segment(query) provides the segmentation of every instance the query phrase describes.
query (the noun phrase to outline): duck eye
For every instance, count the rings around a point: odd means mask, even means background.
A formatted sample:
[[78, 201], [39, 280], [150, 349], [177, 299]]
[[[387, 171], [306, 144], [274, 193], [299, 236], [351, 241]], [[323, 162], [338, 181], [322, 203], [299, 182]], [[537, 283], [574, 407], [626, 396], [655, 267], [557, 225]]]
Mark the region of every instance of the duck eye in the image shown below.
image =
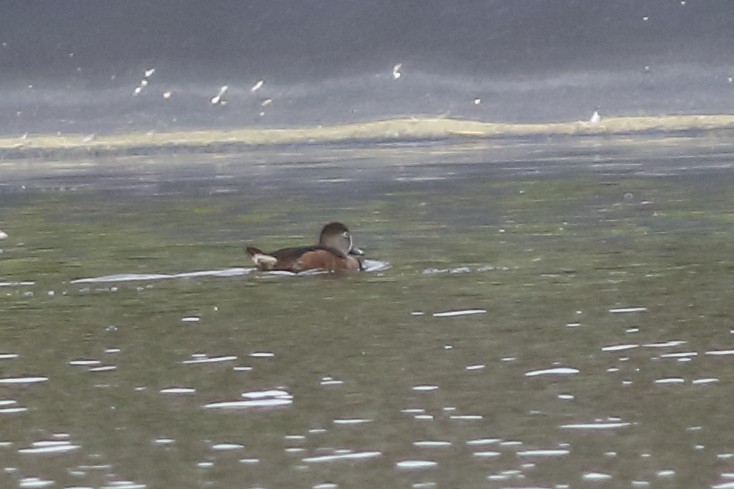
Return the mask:
[[349, 234], [348, 232], [344, 232], [343, 234], [342, 232], [342, 236], [347, 239], [349, 238]]

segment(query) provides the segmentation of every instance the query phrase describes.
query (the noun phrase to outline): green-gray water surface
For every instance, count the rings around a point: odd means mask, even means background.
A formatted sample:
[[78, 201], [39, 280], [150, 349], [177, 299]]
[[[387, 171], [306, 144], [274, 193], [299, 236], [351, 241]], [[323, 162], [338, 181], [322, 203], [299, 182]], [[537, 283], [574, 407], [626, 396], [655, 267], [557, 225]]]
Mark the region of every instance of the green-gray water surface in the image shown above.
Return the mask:
[[[0, 164], [0, 228], [9, 235], [0, 245], [0, 487], [233, 488], [734, 487], [734, 390], [734, 302], [730, 296], [734, 259], [734, 146], [715, 138], [588, 138], [368, 146], [279, 147], [225, 155], [160, 155], [65, 161], [14, 160]], [[373, 271], [338, 277], [269, 275], [253, 271], [241, 248], [251, 244], [267, 249], [313, 242], [321, 225], [330, 220], [345, 221], [374, 264]]]

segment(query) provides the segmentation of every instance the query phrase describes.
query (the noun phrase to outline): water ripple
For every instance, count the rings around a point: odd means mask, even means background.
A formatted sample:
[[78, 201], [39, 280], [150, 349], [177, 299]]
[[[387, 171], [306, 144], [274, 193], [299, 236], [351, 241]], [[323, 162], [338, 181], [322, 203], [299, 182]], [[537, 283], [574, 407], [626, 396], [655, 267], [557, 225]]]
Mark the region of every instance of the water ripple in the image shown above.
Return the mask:
[[223, 270], [214, 270], [206, 271], [186, 272], [174, 274], [134, 274], [128, 273], [108, 275], [104, 276], [78, 279], [70, 281], [72, 284], [95, 283], [125, 282], [136, 281], [153, 281], [171, 279], [209, 277], [230, 277], [246, 275], [253, 271], [253, 268], [231, 268]]

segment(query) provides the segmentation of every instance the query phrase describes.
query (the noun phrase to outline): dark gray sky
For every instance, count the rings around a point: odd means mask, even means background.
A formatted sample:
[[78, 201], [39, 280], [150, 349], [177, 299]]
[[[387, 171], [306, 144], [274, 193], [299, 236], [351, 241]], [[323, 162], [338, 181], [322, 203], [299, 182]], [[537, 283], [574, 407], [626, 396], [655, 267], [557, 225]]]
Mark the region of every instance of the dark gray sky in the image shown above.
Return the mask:
[[[0, 20], [0, 87], [6, 99], [0, 102], [0, 132], [33, 130], [142, 129], [148, 127], [177, 128], [198, 126], [335, 122], [417, 114], [525, 121], [584, 117], [597, 106], [617, 115], [693, 112], [734, 111], [734, 54], [734, 0], [486, 0], [482, 1], [410, 0], [2, 0]], [[217, 113], [200, 110], [224, 83], [229, 86], [230, 106]], [[144, 97], [129, 98], [144, 69], [157, 68]], [[261, 94], [275, 100], [264, 112], [249, 91], [254, 80], [266, 80]], [[392, 85], [391, 69], [401, 62], [404, 76]], [[164, 103], [160, 99], [164, 89], [176, 94]], [[466, 104], [477, 98], [490, 102], [476, 107]]]
[[639, 0], [489, 0], [485, 1], [383, 0], [247, 0], [193, 1], [179, 0], [4, 0], [0, 20], [0, 42], [8, 43], [0, 53], [0, 66], [4, 74], [70, 74], [79, 67], [90, 76], [138, 68], [144, 62], [191, 70], [244, 70], [291, 77], [312, 76], [366, 69], [398, 59], [410, 59], [436, 70], [448, 69], [465, 73], [609, 66], [625, 66], [628, 59], [647, 58], [652, 62], [732, 62], [734, 58], [734, 2], [727, 0]]

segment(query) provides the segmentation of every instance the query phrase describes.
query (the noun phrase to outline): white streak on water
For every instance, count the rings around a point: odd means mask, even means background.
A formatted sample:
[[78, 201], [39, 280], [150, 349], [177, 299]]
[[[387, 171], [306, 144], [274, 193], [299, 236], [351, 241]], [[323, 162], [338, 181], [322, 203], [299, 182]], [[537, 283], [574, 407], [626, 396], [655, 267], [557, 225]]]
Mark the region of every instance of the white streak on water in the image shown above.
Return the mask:
[[697, 385], [707, 384], [711, 383], [715, 383], [719, 382], [719, 378], [703, 378], [699, 379], [692, 380], [692, 384]]
[[524, 376], [529, 377], [544, 375], [574, 375], [580, 372], [578, 369], [569, 367], [558, 367], [556, 368], [546, 369], [526, 372]]
[[657, 384], [682, 384], [686, 381], [682, 378], [676, 377], [673, 377], [669, 378], [663, 378], [653, 381]]
[[268, 390], [258, 391], [253, 391], [242, 393], [242, 398], [253, 399], [259, 399], [271, 397], [292, 398], [291, 394], [285, 390], [281, 389], [272, 389]]
[[341, 460], [353, 460], [368, 459], [378, 457], [382, 455], [382, 453], [378, 451], [367, 451], [363, 452], [352, 452], [341, 454], [328, 455], [304, 458], [301, 462], [308, 463], [319, 463], [336, 461]]
[[290, 405], [293, 403], [292, 399], [269, 398], [271, 399], [244, 401], [227, 401], [210, 403], [202, 406], [207, 409], [230, 409], [234, 410], [239, 409], [262, 408], [278, 407], [283, 406]]
[[620, 345], [614, 345], [603, 347], [602, 346], [601, 351], [620, 351], [638, 348], [641, 345], [637, 344], [622, 344]]
[[212, 450], [219, 451], [226, 451], [239, 450], [244, 449], [244, 446], [240, 444], [234, 443], [219, 443], [212, 446]]
[[24, 454], [38, 455], [43, 454], [56, 454], [69, 452], [74, 451], [81, 447], [77, 445], [66, 444], [62, 444], [57, 446], [40, 446], [36, 447], [19, 449], [17, 453]]
[[113, 371], [117, 369], [117, 366], [113, 365], [106, 365], [104, 366], [96, 367], [87, 369], [90, 372], [100, 372]]
[[604, 473], [589, 472], [583, 474], [582, 477], [583, 480], [592, 481], [597, 481], [608, 480], [612, 478], [612, 476]]
[[101, 361], [99, 360], [87, 359], [76, 359], [78, 360], [73, 360], [69, 361], [69, 365], [74, 366], [85, 366], [100, 365]]
[[665, 342], [653, 343], [643, 344], [643, 347], [650, 348], [663, 348], [675, 346], [678, 346], [686, 343], [686, 341], [678, 340], [673, 340]]
[[646, 312], [648, 309], [645, 307], [628, 307], [624, 308], [613, 308], [609, 309], [610, 314], [611, 313], [625, 313]]
[[399, 469], [408, 470], [420, 470], [435, 467], [438, 465], [437, 462], [428, 460], [405, 460], [396, 463], [396, 467]]
[[334, 424], [343, 425], [353, 425], [360, 424], [369, 423], [373, 421], [372, 419], [362, 418], [345, 418], [343, 419], [334, 419], [333, 422]]
[[51, 487], [51, 486], [55, 485], [55, 482], [50, 480], [44, 480], [37, 477], [28, 477], [21, 479], [18, 483], [18, 487], [22, 489], [39, 488]]
[[181, 362], [183, 364], [192, 364], [213, 363], [217, 363], [222, 362], [233, 361], [237, 360], [237, 356], [222, 356], [218, 357], [212, 357], [198, 358], [190, 360], [186, 360]]
[[628, 427], [633, 423], [627, 422], [598, 422], [596, 423], [575, 423], [571, 424], [561, 425], [560, 428], [567, 429], [590, 429], [594, 430], [615, 429], [619, 428]]
[[0, 408], [0, 414], [15, 414], [27, 411], [28, 409], [29, 408], [21, 407], [13, 407], [9, 408]]
[[467, 310], [448, 311], [433, 313], [433, 317], [453, 317], [469, 315], [485, 314], [487, 311], [483, 309], [469, 309]]
[[474, 457], [483, 458], [492, 458], [501, 456], [501, 452], [495, 451], [481, 451], [479, 452], [475, 452], [472, 454]]
[[27, 384], [44, 382], [48, 381], [48, 377], [34, 376], [27, 376], [25, 377], [14, 377], [0, 378], [0, 384]]
[[412, 390], [417, 391], [430, 391], [437, 390], [439, 387], [435, 385], [417, 385], [412, 388]]
[[734, 355], [734, 350], [713, 350], [709, 351], [706, 351], [705, 354], [708, 355], [717, 356], [730, 355]]
[[129, 481], [115, 481], [109, 485], [103, 486], [99, 489], [146, 489], [148, 485], [144, 484], [136, 483]]
[[170, 388], [165, 388], [158, 391], [162, 394], [192, 394], [196, 392], [196, 389], [192, 388], [184, 387], [168, 387]]
[[4, 354], [0, 354], [0, 360], [13, 359], [18, 358], [19, 355], [15, 353], [2, 353]]
[[674, 353], [661, 354], [659, 358], [681, 358], [694, 357], [698, 355], [698, 353], [696, 352], [676, 352]]
[[425, 441], [417, 441], [412, 444], [415, 446], [421, 448], [435, 448], [448, 447], [452, 445], [452, 443], [448, 441], [437, 441], [427, 440]]
[[502, 441], [498, 438], [486, 438], [482, 439], [479, 439], [469, 440], [465, 443], [470, 446], [484, 445], [500, 443], [498, 442]]
[[521, 457], [553, 457], [569, 455], [570, 451], [565, 449], [537, 449], [535, 450], [530, 450], [518, 451], [517, 455]]
[[248, 400], [240, 401], [228, 401], [209, 403], [202, 407], [209, 409], [242, 409], [279, 407], [293, 404], [293, 396], [285, 390], [279, 389], [270, 389], [272, 390], [254, 391], [242, 393], [242, 397]]
[[93, 283], [121, 282], [136, 281], [151, 281], [171, 279], [207, 277], [230, 277], [246, 275], [253, 271], [255, 268], [229, 268], [231, 269], [206, 271], [186, 272], [175, 274], [130, 274], [126, 273], [87, 278], [82, 278], [71, 281], [72, 284]]

